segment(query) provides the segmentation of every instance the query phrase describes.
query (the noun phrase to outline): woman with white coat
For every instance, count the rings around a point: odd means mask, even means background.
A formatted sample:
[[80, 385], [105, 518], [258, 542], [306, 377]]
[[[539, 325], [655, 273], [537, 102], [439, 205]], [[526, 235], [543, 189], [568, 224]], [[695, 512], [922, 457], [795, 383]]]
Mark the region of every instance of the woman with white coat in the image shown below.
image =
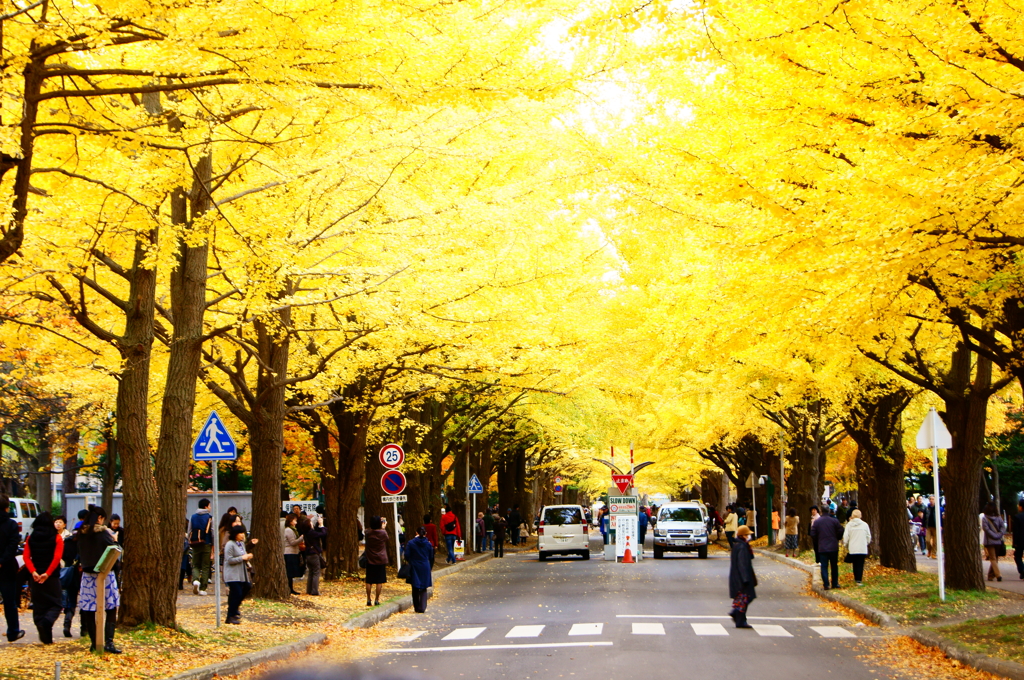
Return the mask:
[[853, 566], [853, 574], [856, 585], [862, 585], [864, 567], [864, 563], [868, 553], [868, 547], [871, 541], [872, 537], [869, 525], [861, 519], [862, 513], [858, 508], [851, 513], [851, 518], [846, 526], [842, 541], [846, 547], [848, 555]]

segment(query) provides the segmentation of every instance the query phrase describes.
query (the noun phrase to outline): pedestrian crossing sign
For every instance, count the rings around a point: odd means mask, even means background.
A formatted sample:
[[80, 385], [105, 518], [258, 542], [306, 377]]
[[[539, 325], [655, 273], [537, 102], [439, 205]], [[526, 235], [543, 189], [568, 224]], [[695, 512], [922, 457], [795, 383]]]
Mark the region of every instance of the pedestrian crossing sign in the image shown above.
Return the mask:
[[232, 460], [237, 459], [237, 447], [227, 428], [215, 410], [211, 412], [193, 444], [193, 459], [197, 461]]
[[480, 493], [484, 492], [482, 485], [479, 479], [476, 474], [472, 474], [469, 482], [468, 489], [468, 493], [474, 493], [472, 494]]

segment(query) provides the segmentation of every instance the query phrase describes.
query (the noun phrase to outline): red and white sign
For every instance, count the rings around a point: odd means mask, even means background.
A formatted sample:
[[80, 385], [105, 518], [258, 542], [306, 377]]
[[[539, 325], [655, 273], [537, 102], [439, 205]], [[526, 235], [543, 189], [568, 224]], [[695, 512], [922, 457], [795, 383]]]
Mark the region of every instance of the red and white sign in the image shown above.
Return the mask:
[[632, 486], [633, 482], [633, 475], [629, 474], [622, 475], [618, 474], [612, 474], [612, 480], [621, 493], [625, 494], [628, 488]]
[[562, 485], [562, 480], [561, 476], [555, 476], [554, 481], [554, 485], [558, 486]]
[[390, 469], [396, 468], [400, 466], [404, 463], [405, 455], [404, 451], [401, 446], [394, 444], [387, 444], [379, 451], [379, 459], [383, 466]]
[[381, 484], [384, 493], [392, 496], [400, 494], [405, 490], [407, 481], [403, 473], [397, 470], [389, 470], [382, 475]]

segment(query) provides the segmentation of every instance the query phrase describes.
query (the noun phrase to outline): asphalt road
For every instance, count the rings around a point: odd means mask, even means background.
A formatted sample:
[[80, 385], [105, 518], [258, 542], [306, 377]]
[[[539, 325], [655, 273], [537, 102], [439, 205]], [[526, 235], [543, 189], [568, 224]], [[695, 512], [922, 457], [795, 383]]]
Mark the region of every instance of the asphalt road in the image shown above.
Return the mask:
[[831, 678], [877, 680], [880, 671], [865, 658], [865, 650], [886, 633], [844, 617], [806, 592], [806, 575], [776, 562], [758, 558], [754, 564], [761, 585], [747, 615], [757, 630], [737, 630], [728, 616], [728, 554], [714, 552], [704, 561], [694, 554], [671, 554], [663, 560], [653, 560], [649, 548], [641, 564], [625, 565], [600, 560], [599, 541], [594, 541], [591, 561], [570, 557], [538, 562], [535, 552], [491, 560], [441, 581], [425, 614], [403, 613], [379, 625], [381, 629], [394, 631], [367, 665], [379, 672], [450, 680], [478, 678], [578, 678], [620, 680], [633, 677], [722, 679], [755, 678], [786, 680]]

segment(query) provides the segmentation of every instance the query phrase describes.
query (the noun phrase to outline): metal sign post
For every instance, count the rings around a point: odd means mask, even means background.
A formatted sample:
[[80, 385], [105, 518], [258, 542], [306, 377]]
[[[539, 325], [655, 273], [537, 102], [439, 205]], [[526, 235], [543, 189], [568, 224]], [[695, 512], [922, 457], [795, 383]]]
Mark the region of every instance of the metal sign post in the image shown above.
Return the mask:
[[935, 514], [936, 528], [936, 542], [938, 566], [938, 576], [940, 600], [945, 602], [945, 582], [942, 531], [941, 501], [937, 449], [941, 448], [948, 449], [952, 448], [952, 438], [950, 433], [933, 406], [921, 426], [917, 435], [916, 446], [920, 449], [931, 448], [934, 477], [934, 493], [935, 501], [933, 510]]
[[[476, 522], [477, 508], [476, 502], [477, 494], [483, 493], [483, 488], [477, 475], [473, 474], [469, 480], [467, 491], [472, 497], [472, 511], [473, 521]], [[476, 546], [476, 542], [474, 539], [474, 544], [475, 552], [480, 546]], [[481, 538], [481, 545], [483, 540], [483, 535]], [[474, 538], [475, 536], [475, 529], [474, 531]]]
[[395, 539], [396, 545], [396, 565], [397, 569], [401, 569], [401, 559], [399, 535], [398, 514], [398, 503], [403, 503], [407, 501], [407, 495], [390, 495], [381, 497], [382, 503], [392, 503], [394, 510]]
[[[194, 460], [211, 462], [212, 484], [212, 519], [216, 520], [219, 516], [218, 461], [223, 460], [235, 460], [237, 456], [237, 447], [227, 428], [216, 412], [212, 410], [192, 446]], [[214, 582], [216, 627], [221, 627], [221, 592], [219, 530], [216, 525], [212, 525], [212, 571], [211, 578]]]

